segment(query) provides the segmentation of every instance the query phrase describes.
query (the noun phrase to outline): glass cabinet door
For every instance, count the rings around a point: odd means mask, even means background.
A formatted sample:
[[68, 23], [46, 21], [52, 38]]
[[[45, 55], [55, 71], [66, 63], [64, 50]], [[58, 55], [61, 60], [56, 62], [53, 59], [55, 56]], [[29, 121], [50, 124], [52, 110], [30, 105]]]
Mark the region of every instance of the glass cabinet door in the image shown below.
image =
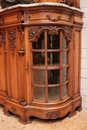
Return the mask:
[[33, 98], [32, 100], [34, 101], [47, 102], [45, 103], [49, 102], [60, 101], [67, 97], [68, 95], [67, 89], [68, 83], [68, 75], [69, 71], [68, 56], [69, 50], [68, 45], [63, 35], [62, 31], [59, 31], [58, 34], [49, 34], [49, 31], [43, 31], [40, 35], [40, 36], [36, 41], [32, 42], [31, 46], [32, 56], [32, 82]]

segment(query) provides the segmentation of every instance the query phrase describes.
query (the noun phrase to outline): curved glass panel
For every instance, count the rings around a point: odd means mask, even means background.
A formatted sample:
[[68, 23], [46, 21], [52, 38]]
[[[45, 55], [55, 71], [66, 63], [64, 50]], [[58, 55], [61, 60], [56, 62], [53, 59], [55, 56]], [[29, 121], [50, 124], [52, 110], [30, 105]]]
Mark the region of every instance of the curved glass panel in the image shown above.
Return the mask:
[[50, 65], [59, 64], [60, 58], [60, 53], [58, 52], [48, 52], [48, 64]]
[[33, 65], [44, 65], [45, 63], [45, 53], [43, 52], [34, 52], [32, 53], [33, 57]]
[[54, 84], [59, 84], [60, 82], [60, 70], [48, 70], [48, 83], [49, 85]]
[[32, 70], [33, 77], [32, 78], [33, 81], [31, 82], [34, 84], [38, 84], [45, 85], [46, 83], [45, 70], [34, 70], [36, 69]]
[[62, 86], [62, 93], [63, 97], [66, 97], [67, 95], [67, 85], [66, 84]]
[[38, 41], [33, 42], [32, 45], [32, 49], [44, 49], [45, 48], [44, 45], [44, 33], [45, 32], [41, 33], [40, 37], [36, 40]]
[[47, 37], [48, 38], [47, 41], [47, 49], [59, 49], [60, 47], [60, 43], [59, 42], [60, 38], [58, 33], [58, 35], [52, 35], [48, 34]]
[[45, 99], [46, 95], [45, 97], [46, 89], [47, 88], [41, 87], [34, 87], [34, 92], [33, 97], [34, 95], [34, 100], [36, 100], [40, 101], [45, 102]]
[[48, 88], [48, 100], [51, 101], [59, 100], [60, 98], [60, 87], [54, 87], [52, 88]]

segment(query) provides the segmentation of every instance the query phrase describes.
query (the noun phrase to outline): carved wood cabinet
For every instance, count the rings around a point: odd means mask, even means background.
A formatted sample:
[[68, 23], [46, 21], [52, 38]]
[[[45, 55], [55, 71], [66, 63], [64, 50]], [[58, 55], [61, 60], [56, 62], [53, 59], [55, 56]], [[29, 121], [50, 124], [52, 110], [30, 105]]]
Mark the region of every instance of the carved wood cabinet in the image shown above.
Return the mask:
[[25, 5], [18, 5], [4, 9], [0, 11], [0, 104], [4, 105], [4, 112], [6, 115], [10, 115], [10, 112], [20, 116], [20, 122], [25, 124], [30, 122], [30, 117], [33, 116], [44, 119], [52, 119], [61, 118], [68, 114], [71, 116], [75, 114], [75, 110], [81, 108], [80, 83], [80, 59], [81, 37], [81, 31], [83, 22], [82, 21], [82, 13], [80, 9], [77, 9], [64, 4], [43, 2], [44, 3], [40, 3]]

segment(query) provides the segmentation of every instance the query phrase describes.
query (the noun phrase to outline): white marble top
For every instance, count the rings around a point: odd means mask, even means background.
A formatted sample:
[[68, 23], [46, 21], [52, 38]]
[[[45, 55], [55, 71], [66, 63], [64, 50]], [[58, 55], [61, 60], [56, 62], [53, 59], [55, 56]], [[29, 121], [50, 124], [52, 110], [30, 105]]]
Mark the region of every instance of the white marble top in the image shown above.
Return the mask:
[[61, 7], [68, 8], [74, 11], [82, 12], [79, 8], [71, 7], [65, 4], [53, 2], [42, 2], [40, 3], [26, 4], [19, 4], [5, 8], [0, 10], [0, 12], [2, 12], [16, 8], [21, 7], [21, 8], [24, 7], [28, 8], [32, 7], [41, 6], [52, 6]]

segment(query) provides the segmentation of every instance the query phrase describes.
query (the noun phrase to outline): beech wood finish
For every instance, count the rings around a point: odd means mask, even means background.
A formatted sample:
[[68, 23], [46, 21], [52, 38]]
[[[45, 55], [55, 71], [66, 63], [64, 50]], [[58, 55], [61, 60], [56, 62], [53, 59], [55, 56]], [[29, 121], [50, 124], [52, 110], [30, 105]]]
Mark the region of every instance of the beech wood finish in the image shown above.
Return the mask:
[[4, 105], [4, 112], [6, 115], [10, 115], [9, 111], [20, 116], [20, 122], [25, 124], [30, 122], [30, 117], [33, 116], [38, 117], [44, 119], [52, 119], [61, 118], [70, 113], [70, 116], [74, 115], [77, 108], [81, 108], [80, 84], [80, 60], [81, 38], [81, 31], [83, 22], [82, 21], [82, 12], [77, 10], [73, 10], [65, 7], [53, 5], [49, 6], [50, 5], [41, 6], [23, 7], [19, 7], [9, 10], [0, 12], [0, 104]]

